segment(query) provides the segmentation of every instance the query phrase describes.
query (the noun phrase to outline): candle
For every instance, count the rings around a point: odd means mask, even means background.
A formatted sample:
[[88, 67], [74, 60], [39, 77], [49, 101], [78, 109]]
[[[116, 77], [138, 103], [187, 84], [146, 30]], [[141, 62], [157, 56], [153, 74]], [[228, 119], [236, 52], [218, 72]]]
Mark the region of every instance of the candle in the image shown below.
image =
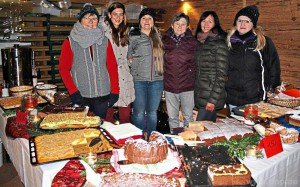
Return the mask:
[[31, 122], [35, 122], [35, 123], [40, 121], [41, 119], [39, 115], [36, 113], [38, 113], [36, 109], [33, 109], [30, 113], [28, 117], [28, 120]]
[[251, 156], [256, 157], [258, 149], [259, 148], [255, 145], [251, 145], [247, 146], [246, 150], [246, 154], [247, 156]]
[[245, 119], [253, 120], [257, 118], [258, 116], [258, 106], [253, 104], [249, 104], [248, 106], [247, 104], [244, 110], [244, 115]]
[[87, 163], [90, 165], [94, 165], [96, 163], [97, 159], [97, 155], [94, 153], [91, 152], [87, 154], [89, 155], [85, 158], [87, 159]]
[[25, 104], [26, 110], [33, 110], [38, 104], [38, 96], [36, 95], [26, 95], [25, 98]]

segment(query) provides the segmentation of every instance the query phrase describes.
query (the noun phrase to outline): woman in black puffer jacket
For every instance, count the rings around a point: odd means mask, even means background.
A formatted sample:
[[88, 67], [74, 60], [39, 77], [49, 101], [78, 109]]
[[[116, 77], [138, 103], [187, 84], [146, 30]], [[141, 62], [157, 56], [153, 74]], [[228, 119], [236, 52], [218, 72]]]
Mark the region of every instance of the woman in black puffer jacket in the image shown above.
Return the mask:
[[228, 80], [226, 83], [226, 90], [228, 95], [226, 100], [231, 109], [236, 106], [240, 106], [265, 100], [267, 96], [267, 92], [272, 92], [280, 83], [280, 63], [277, 51], [275, 46], [271, 39], [265, 36], [264, 35], [261, 27], [257, 27], [257, 23], [259, 16], [258, 6], [252, 5], [242, 9], [235, 15], [234, 26], [229, 32], [227, 39], [230, 48], [229, 59]]
[[205, 120], [216, 121], [216, 111], [223, 108], [226, 100], [225, 83], [227, 79], [228, 59], [228, 48], [225, 41], [226, 33], [222, 30], [217, 14], [213, 11], [206, 11], [201, 15], [196, 31], [196, 36], [199, 42], [199, 46], [197, 49], [196, 56], [197, 72], [196, 76], [195, 93], [195, 104], [198, 109], [197, 121]]

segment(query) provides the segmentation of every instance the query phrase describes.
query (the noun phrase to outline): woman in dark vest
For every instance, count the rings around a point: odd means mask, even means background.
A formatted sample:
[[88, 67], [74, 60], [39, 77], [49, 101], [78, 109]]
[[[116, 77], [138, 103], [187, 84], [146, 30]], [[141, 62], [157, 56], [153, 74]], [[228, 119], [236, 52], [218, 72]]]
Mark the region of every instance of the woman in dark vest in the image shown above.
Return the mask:
[[226, 34], [223, 30], [220, 25], [219, 19], [217, 15], [214, 11], [205, 11], [201, 16], [197, 26], [196, 32], [196, 36], [199, 42], [199, 47], [197, 48], [196, 57], [197, 70], [195, 88], [195, 105], [198, 109], [197, 121], [206, 120], [212, 121], [216, 121], [216, 111], [222, 109], [225, 104], [226, 95], [225, 88], [225, 83], [227, 78], [228, 60], [228, 48], [226, 44]]
[[113, 50], [111, 44], [105, 36], [101, 27], [97, 27], [99, 19], [99, 14], [95, 7], [88, 3], [86, 3], [78, 15], [78, 22], [75, 23], [69, 37], [63, 42], [62, 49], [59, 61], [59, 71], [63, 81], [70, 95], [71, 99], [73, 105], [89, 106], [91, 111], [102, 118], [105, 118], [107, 109], [108, 107], [113, 105], [118, 99], [119, 89], [117, 65]]

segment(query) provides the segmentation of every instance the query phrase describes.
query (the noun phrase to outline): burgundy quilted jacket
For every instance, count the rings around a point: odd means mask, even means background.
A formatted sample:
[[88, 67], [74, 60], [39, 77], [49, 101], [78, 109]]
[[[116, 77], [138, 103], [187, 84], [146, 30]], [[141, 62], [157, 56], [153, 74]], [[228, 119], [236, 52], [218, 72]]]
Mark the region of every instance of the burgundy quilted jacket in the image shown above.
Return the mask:
[[177, 42], [172, 38], [173, 33], [173, 29], [171, 27], [163, 37], [164, 48], [165, 52], [164, 57], [164, 90], [173, 93], [179, 93], [189, 91], [193, 91], [194, 89], [196, 68], [195, 59], [195, 53], [197, 46], [197, 40], [193, 37], [192, 32], [188, 29], [183, 37]]

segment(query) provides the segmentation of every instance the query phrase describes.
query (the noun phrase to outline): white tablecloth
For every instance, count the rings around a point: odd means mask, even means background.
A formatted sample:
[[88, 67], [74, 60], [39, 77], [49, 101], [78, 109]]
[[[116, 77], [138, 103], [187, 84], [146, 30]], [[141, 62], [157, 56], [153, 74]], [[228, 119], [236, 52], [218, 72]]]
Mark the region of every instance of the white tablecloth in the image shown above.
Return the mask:
[[[254, 179], [257, 183], [258, 187], [300, 187], [300, 142], [292, 145], [284, 145], [284, 151], [281, 153], [270, 158], [266, 158], [259, 160], [247, 159], [241, 160], [250, 170]], [[25, 187], [50, 187], [53, 179], [57, 172], [60, 171], [67, 161], [63, 161], [40, 165], [36, 166], [32, 166], [30, 162], [28, 140], [22, 138], [12, 139], [6, 137], [5, 132], [5, 128], [7, 119], [0, 114], [0, 134], [3, 144], [11, 159]]]
[[268, 158], [258, 159], [246, 158], [240, 162], [244, 163], [248, 167], [252, 174], [253, 179], [257, 182], [257, 187], [300, 187], [300, 143], [296, 143], [291, 145], [283, 144], [284, 151], [272, 157]]
[[[0, 136], [2, 140], [4, 146], [9, 156], [19, 175], [21, 180], [26, 187], [51, 187], [51, 183], [54, 177], [58, 171], [60, 171], [67, 161], [63, 161], [40, 165], [36, 166], [32, 166], [30, 162], [29, 149], [29, 140], [22, 138], [12, 139], [7, 137], [5, 133], [5, 129], [7, 118], [0, 115]], [[2, 115], [2, 111], [0, 111], [1, 113]]]

